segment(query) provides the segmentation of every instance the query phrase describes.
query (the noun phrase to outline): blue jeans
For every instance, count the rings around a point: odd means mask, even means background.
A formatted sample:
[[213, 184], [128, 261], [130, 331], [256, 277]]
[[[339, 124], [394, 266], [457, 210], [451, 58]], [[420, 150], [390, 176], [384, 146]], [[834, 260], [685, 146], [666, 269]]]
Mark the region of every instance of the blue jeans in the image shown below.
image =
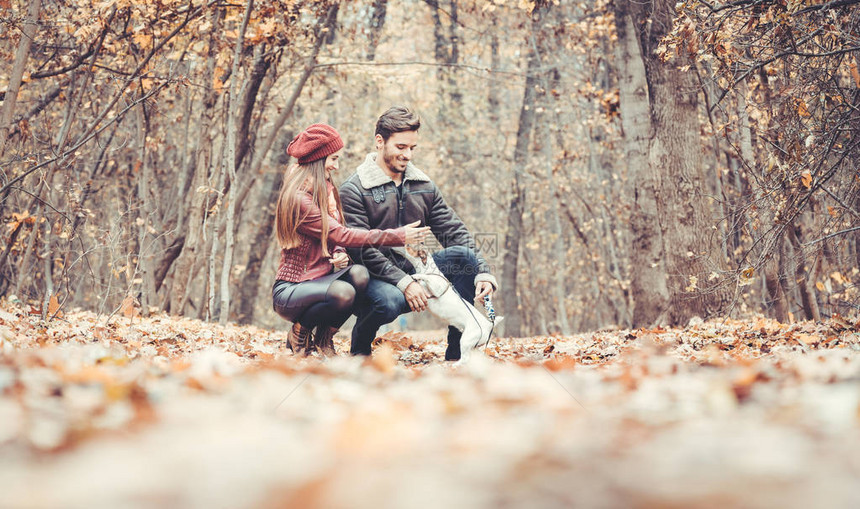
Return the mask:
[[[371, 277], [363, 301], [357, 304], [355, 309], [357, 320], [352, 332], [350, 353], [354, 355], [371, 355], [371, 343], [375, 338], [379, 327], [393, 321], [402, 314], [412, 312], [402, 291], [392, 284]], [[441, 271], [451, 282], [455, 290], [465, 299], [472, 303], [475, 296], [475, 277], [478, 272], [478, 261], [474, 251], [462, 246], [453, 246], [433, 254], [434, 261]], [[460, 331], [453, 327], [449, 327], [448, 344], [445, 360], [455, 360], [460, 358]]]

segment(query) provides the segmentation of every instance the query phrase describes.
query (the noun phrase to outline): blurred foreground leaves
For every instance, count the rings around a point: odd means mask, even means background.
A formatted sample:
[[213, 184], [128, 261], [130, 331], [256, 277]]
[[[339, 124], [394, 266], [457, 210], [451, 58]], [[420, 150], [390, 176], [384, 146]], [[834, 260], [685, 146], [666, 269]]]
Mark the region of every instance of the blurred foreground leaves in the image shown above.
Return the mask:
[[[71, 312], [46, 324], [17, 307], [0, 307], [0, 455], [0, 484], [7, 507], [227, 506], [350, 507], [557, 505], [791, 506], [857, 506], [860, 500], [855, 481], [860, 474], [860, 324], [839, 317], [820, 323], [781, 324], [767, 319], [708, 321], [684, 329], [610, 330], [572, 336], [494, 339], [489, 348], [460, 366], [444, 362], [444, 332], [390, 332], [377, 340], [373, 358], [298, 359], [284, 349], [285, 331], [215, 325], [178, 317], [104, 319], [87, 312]], [[348, 351], [347, 335], [336, 337], [338, 352]]]

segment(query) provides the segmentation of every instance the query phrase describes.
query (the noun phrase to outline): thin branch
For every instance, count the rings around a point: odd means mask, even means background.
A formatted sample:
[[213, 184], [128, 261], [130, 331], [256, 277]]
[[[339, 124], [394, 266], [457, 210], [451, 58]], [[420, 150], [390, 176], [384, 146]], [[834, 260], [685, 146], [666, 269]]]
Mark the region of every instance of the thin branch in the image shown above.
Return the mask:
[[522, 77], [529, 77], [528, 73], [500, 70], [495, 70], [488, 67], [483, 67], [466, 64], [416, 61], [392, 62], [383, 62], [369, 61], [365, 62], [357, 61], [347, 61], [343, 62], [333, 62], [316, 64], [316, 68], [343, 66], [408, 66], [412, 65], [419, 66], [442, 67], [449, 67], [460, 68], [479, 71], [494, 74], [501, 74]]
[[828, 239], [848, 233], [856, 231], [860, 231], [860, 226], [850, 228], [833, 233], [812, 241], [803, 244], [804, 247], [813, 245]]
[[67, 222], [71, 224], [72, 222], [71, 218], [63, 212], [59, 210], [52, 205], [35, 194], [23, 188], [24, 187], [15, 186], [11, 188], [29, 195], [39, 202], [51, 209], [59, 215], [63, 217]]
[[[716, 13], [737, 7], [753, 6], [765, 4], [772, 4], [777, 3], [772, 0], [739, 0], [726, 4], [717, 6], [701, 0], [701, 4], [705, 5], [712, 13]], [[791, 15], [804, 14], [811, 11], [820, 10], [830, 10], [845, 6], [852, 5], [860, 3], [860, 0], [834, 0], [828, 3], [811, 6], [795, 12]]]
[[[792, 50], [779, 53], [768, 59], [757, 63], [748, 69], [739, 77], [733, 80], [731, 84], [725, 89], [711, 107], [711, 109], [715, 108], [727, 95], [729, 91], [733, 89], [736, 85], [744, 80], [757, 70], [775, 61], [787, 56], [798, 55], [811, 57], [820, 56], [831, 56], [829, 55], [818, 55], [812, 54], [802, 55], [796, 51]], [[795, 45], [797, 46], [804, 44], [815, 37], [824, 28], [820, 27]], [[834, 54], [840, 54], [838, 52]]]
[[860, 214], [851, 207], [843, 202], [840, 198], [833, 193], [823, 185], [818, 186], [836, 201], [836, 202], [846, 210], [859, 219], [860, 219]]
[[845, 6], [859, 4], [860, 0], [834, 0], [828, 3], [810, 6], [796, 12], [796, 14], [804, 14], [811, 11], [820, 10], [830, 10]]
[[[171, 40], [193, 19], [203, 11], [204, 7], [198, 7], [193, 11], [189, 12], [185, 19], [163, 39], [155, 46], [150, 51], [138, 65], [132, 73], [132, 76], [136, 78], [147, 65], [152, 58]], [[133, 81], [132, 79], [126, 81], [108, 105], [103, 108], [101, 113], [90, 128], [82, 134], [82, 138], [87, 137], [90, 133], [109, 113], [123, 95], [124, 91], [128, 88]]]
[[140, 103], [147, 100], [163, 88], [167, 86], [166, 82], [153, 88], [150, 92], [134, 101], [128, 105], [113, 118], [96, 130], [91, 132], [77, 143], [65, 151], [27, 170], [22, 174], [7, 182], [0, 190], [0, 196], [15, 184], [37, 170], [61, 159], [73, 154], [76, 150], [123, 117], [125, 113]]
[[252, 167], [251, 175], [257, 175], [268, 152], [273, 144], [277, 134], [290, 115], [307, 81], [314, 69], [318, 67], [315, 62], [326, 37], [327, 31], [334, 29], [338, 11], [338, 5], [334, 4], [319, 22], [326, 30], [320, 30], [310, 55], [306, 60], [306, 64], [301, 74], [294, 84], [292, 92], [284, 108], [279, 116], [275, 121], [272, 129], [267, 137], [265, 138], [256, 160]]

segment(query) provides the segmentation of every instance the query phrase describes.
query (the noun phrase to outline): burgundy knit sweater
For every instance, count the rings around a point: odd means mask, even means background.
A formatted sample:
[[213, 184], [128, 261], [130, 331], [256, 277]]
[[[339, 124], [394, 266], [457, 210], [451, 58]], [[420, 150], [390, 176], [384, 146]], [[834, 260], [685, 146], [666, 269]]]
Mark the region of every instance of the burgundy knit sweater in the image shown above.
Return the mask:
[[[280, 263], [276, 279], [291, 282], [301, 282], [315, 279], [332, 272], [333, 267], [328, 258], [323, 256], [321, 239], [322, 231], [322, 218], [320, 210], [307, 192], [300, 192], [301, 215], [306, 216], [297, 228], [301, 241], [297, 247], [281, 250]], [[328, 247], [331, 253], [336, 247], [389, 246], [403, 246], [405, 242], [405, 227], [386, 230], [363, 230], [344, 227], [332, 217], [329, 217]]]

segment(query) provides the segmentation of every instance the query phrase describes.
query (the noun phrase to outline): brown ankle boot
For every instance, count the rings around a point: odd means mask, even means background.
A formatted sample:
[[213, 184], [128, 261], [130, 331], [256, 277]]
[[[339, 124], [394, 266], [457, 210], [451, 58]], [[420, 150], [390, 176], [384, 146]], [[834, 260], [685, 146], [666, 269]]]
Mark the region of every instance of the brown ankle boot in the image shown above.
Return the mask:
[[287, 341], [290, 349], [297, 355], [306, 355], [310, 353], [313, 345], [311, 335], [311, 329], [303, 326], [297, 322], [293, 324], [293, 325], [288, 335]]
[[333, 337], [339, 329], [335, 327], [320, 326], [315, 329], [314, 340], [315, 345], [324, 356], [335, 356], [336, 352], [333, 341]]

